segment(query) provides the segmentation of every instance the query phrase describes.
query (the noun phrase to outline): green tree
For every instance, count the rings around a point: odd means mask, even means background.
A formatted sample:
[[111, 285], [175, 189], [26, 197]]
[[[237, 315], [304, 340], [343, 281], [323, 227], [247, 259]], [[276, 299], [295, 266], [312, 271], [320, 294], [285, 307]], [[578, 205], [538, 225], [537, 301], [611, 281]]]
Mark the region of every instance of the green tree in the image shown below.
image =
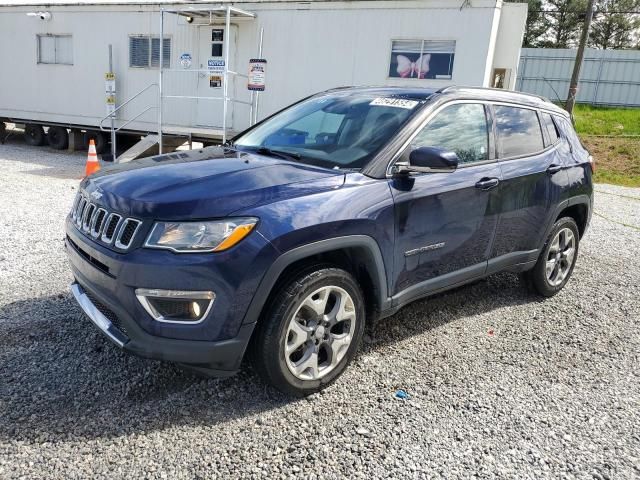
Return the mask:
[[543, 11], [543, 4], [542, 0], [527, 0], [528, 10], [522, 47], [537, 47], [548, 28], [548, 21]]
[[587, 0], [546, 0], [544, 9], [550, 12], [546, 14], [548, 18], [548, 27], [544, 39], [540, 42], [540, 46], [552, 48], [571, 48], [577, 45], [580, 35], [584, 18], [585, 11], [587, 7]]
[[597, 3], [596, 16], [593, 23], [589, 41], [589, 45], [596, 48], [605, 49], [615, 49], [634, 48], [640, 29], [640, 15], [629, 14], [625, 12], [631, 12], [640, 11], [640, 0], [602, 0]]

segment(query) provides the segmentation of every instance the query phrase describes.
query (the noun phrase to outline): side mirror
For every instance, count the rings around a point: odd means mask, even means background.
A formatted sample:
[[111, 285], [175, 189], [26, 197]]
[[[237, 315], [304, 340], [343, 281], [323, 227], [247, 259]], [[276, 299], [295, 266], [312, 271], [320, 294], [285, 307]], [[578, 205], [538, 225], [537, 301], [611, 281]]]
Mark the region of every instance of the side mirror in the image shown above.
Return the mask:
[[410, 152], [409, 159], [409, 163], [405, 162], [397, 162], [394, 167], [397, 174], [407, 174], [412, 172], [429, 173], [447, 173], [455, 171], [458, 165], [459, 160], [455, 152], [436, 147], [419, 147]]

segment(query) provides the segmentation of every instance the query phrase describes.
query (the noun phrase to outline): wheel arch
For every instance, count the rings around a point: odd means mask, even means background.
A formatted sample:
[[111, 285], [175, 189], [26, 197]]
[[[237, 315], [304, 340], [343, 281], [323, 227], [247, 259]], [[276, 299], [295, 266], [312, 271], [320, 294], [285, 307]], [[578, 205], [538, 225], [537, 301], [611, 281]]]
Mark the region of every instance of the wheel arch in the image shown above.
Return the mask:
[[268, 306], [273, 293], [277, 291], [279, 286], [286, 282], [302, 270], [315, 264], [335, 266], [349, 271], [360, 284], [362, 288], [369, 317], [375, 317], [381, 311], [389, 307], [386, 270], [380, 249], [376, 241], [372, 237], [365, 235], [352, 235], [323, 240], [298, 247], [286, 252], [276, 259], [265, 274], [254, 295], [242, 323], [253, 323], [258, 321], [264, 310]]
[[580, 199], [576, 199], [576, 201], [570, 201], [565, 205], [560, 210], [555, 217], [553, 224], [555, 224], [561, 217], [569, 217], [574, 219], [578, 227], [580, 238], [584, 235], [589, 221], [590, 208], [588, 200]]

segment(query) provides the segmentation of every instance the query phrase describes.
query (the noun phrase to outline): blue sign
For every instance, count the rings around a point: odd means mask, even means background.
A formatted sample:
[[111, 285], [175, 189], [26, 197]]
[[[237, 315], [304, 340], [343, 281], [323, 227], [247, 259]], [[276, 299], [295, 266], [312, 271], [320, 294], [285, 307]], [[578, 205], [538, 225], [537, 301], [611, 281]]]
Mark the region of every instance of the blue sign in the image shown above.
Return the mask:
[[209, 59], [207, 63], [207, 69], [213, 72], [223, 73], [225, 70], [225, 61], [223, 60], [213, 59]]
[[190, 68], [190, 67], [192, 63], [192, 57], [190, 53], [183, 53], [182, 55], [181, 53], [179, 60], [182, 67], [186, 69]]

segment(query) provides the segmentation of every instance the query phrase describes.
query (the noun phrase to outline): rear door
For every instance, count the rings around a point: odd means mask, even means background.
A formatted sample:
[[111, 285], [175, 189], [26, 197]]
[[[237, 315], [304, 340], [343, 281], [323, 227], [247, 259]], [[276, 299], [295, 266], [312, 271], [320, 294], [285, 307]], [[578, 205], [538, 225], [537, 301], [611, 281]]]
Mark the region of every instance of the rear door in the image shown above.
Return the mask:
[[433, 146], [455, 151], [460, 159], [458, 170], [448, 173], [426, 173], [391, 179], [390, 185], [395, 204], [394, 301], [396, 305], [405, 303], [424, 294], [480, 276], [485, 272], [497, 220], [496, 193], [500, 178], [500, 169], [494, 158], [492, 137], [487, 107], [481, 102], [460, 102], [447, 104], [439, 109], [409, 143], [399, 160], [407, 162], [410, 151], [418, 147]]
[[500, 188], [500, 214], [488, 272], [493, 272], [511, 265], [530, 262], [537, 259], [537, 250], [541, 245], [550, 216], [561, 200], [563, 184], [566, 184], [566, 173], [557, 136], [552, 140], [546, 125], [536, 109], [521, 106], [497, 104], [493, 108], [495, 121], [496, 143], [502, 176]]

